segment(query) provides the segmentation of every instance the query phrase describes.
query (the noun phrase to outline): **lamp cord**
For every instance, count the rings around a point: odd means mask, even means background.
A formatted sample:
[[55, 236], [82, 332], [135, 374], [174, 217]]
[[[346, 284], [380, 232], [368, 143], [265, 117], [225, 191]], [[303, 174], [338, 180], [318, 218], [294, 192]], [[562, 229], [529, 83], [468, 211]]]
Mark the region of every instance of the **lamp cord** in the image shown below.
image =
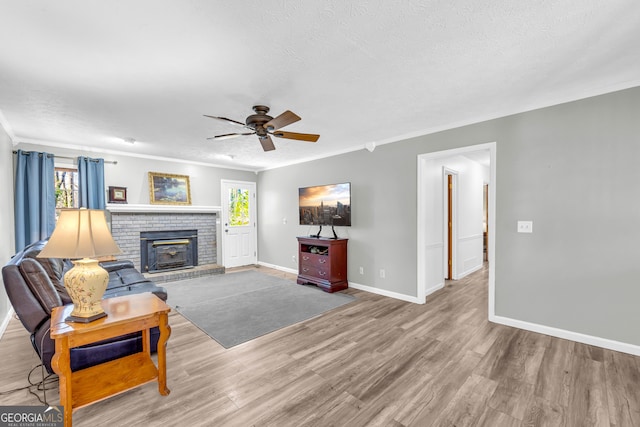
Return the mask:
[[[37, 365], [30, 370], [27, 376], [27, 380], [29, 385], [9, 390], [0, 391], [0, 395], [6, 395], [23, 390], [28, 390], [30, 394], [34, 395], [42, 405], [50, 406], [47, 400], [46, 395], [47, 388], [53, 384], [58, 384], [58, 376], [54, 373], [45, 375], [45, 367], [43, 357], [43, 351], [44, 339], [51, 330], [51, 325], [41, 338], [40, 355], [40, 364]], [[31, 376], [38, 367], [41, 371], [41, 381], [37, 382], [32, 381]], [[43, 393], [43, 398], [40, 398], [40, 395], [35, 392], [42, 391]], [[63, 321], [58, 324], [64, 323]]]
[[[27, 376], [28, 386], [20, 387], [10, 390], [0, 391], [0, 395], [6, 395], [14, 393], [20, 391], [24, 390], [28, 390], [30, 394], [34, 395], [42, 404], [49, 406], [46, 400], [46, 389], [53, 384], [55, 384], [59, 381], [57, 375], [53, 374], [48, 374], [45, 378], [44, 373], [44, 364], [39, 364], [30, 370]], [[31, 378], [32, 374], [39, 368], [42, 368], [42, 372], [43, 376], [42, 380], [37, 382], [33, 382]], [[44, 392], [44, 400], [40, 398], [39, 394], [35, 392], [41, 390]]]
[[[49, 339], [51, 339], [49, 334], [52, 327], [51, 324], [46, 332], [42, 336], [40, 349], [41, 365], [42, 387], [44, 403], [39, 397], [39, 396], [34, 393], [30, 390], [31, 394], [37, 395], [36, 396], [40, 402], [48, 406], [50, 406], [47, 401], [46, 396], [46, 390], [47, 390], [45, 382], [48, 378], [56, 376], [53, 382], [58, 382], [59, 377], [55, 374], [49, 374], [45, 377], [43, 354], [44, 353], [43, 348], [44, 342], [44, 338], [49, 335]], [[52, 326], [56, 326], [66, 323], [64, 322], [60, 322]]]

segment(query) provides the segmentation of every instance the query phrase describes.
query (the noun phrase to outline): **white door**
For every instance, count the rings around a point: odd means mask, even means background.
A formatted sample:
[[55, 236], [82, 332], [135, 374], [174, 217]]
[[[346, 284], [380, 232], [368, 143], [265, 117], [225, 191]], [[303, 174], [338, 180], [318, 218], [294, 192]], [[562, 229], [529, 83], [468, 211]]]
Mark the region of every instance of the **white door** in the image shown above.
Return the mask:
[[228, 268], [249, 265], [257, 263], [256, 203], [256, 183], [250, 182], [221, 180], [222, 219], [222, 246], [224, 266]]

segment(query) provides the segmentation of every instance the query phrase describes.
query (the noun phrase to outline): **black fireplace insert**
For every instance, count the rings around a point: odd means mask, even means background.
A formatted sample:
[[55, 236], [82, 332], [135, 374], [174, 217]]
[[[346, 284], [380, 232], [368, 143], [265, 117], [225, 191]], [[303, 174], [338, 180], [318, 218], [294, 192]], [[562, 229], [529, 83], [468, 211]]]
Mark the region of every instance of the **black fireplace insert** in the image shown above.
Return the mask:
[[168, 231], [152, 231], [140, 232], [141, 271], [150, 273], [188, 268], [192, 268], [198, 265], [197, 234], [197, 230], [172, 230]]

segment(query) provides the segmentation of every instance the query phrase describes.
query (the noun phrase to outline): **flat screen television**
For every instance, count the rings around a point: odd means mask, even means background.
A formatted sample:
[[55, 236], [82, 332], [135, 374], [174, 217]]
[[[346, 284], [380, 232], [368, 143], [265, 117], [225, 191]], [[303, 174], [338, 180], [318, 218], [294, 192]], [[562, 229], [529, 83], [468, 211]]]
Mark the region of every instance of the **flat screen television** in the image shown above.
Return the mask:
[[[320, 226], [320, 231], [322, 226], [351, 226], [351, 187], [350, 183], [340, 183], [338, 184], [322, 185], [309, 187], [299, 188], [299, 221], [300, 225], [316, 225]], [[319, 237], [319, 231], [316, 237]]]

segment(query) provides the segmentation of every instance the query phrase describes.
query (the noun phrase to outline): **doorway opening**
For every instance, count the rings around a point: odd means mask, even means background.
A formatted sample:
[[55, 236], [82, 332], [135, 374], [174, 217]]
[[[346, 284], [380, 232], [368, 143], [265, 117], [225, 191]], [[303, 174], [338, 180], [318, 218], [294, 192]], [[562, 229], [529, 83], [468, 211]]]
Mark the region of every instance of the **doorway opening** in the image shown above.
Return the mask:
[[[455, 280], [456, 274], [464, 276], [468, 260], [464, 254], [458, 258], [461, 270], [456, 272], [456, 242], [466, 245], [472, 242], [478, 249], [474, 251], [479, 259], [473, 259], [474, 264], [488, 262], [489, 312], [490, 319], [494, 316], [495, 298], [495, 217], [496, 161], [496, 143], [493, 142], [431, 153], [426, 153], [418, 156], [418, 197], [417, 296], [418, 302], [424, 303], [428, 295], [444, 287], [444, 279], [448, 274], [448, 248], [451, 248], [452, 267], [451, 275]], [[488, 157], [488, 163], [486, 180], [480, 183], [479, 195], [481, 206], [487, 206], [478, 215], [480, 223], [476, 232], [469, 233], [456, 227], [456, 173], [434, 172], [438, 169], [442, 170], [442, 159], [460, 156], [471, 159]], [[446, 195], [438, 193], [445, 190], [444, 181], [448, 182], [448, 175], [452, 175], [452, 206], [450, 210], [452, 214], [452, 230], [451, 244], [448, 239], [448, 232], [445, 226], [445, 215], [449, 209]], [[454, 169], [450, 172], [463, 172]], [[456, 232], [463, 233], [456, 237]], [[458, 187], [457, 192], [463, 191]], [[486, 256], [484, 247], [486, 243]], [[458, 206], [458, 210], [464, 207]]]

